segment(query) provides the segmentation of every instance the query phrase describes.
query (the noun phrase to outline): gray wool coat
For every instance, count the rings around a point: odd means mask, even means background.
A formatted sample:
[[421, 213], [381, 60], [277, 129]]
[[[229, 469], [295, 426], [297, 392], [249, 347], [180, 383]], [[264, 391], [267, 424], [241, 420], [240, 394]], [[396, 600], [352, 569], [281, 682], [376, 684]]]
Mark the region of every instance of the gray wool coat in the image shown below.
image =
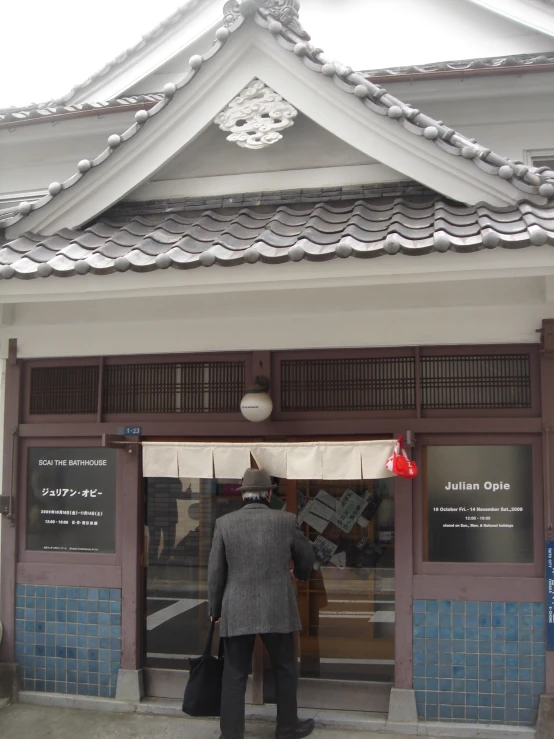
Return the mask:
[[290, 561], [294, 563], [294, 574], [298, 579], [308, 580], [314, 564], [313, 546], [301, 531], [293, 514], [272, 509], [263, 503], [246, 504], [242, 509], [219, 518], [216, 522], [208, 569], [208, 586], [210, 613], [215, 618], [221, 618], [220, 633], [223, 638], [247, 634], [276, 633], [288, 633], [302, 630], [296, 596], [290, 574]]

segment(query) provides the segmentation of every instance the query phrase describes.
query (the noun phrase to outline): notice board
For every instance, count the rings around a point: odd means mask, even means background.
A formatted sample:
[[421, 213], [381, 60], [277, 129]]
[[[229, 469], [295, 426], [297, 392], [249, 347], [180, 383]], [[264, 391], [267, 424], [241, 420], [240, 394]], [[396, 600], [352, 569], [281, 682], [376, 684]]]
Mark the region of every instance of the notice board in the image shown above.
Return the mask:
[[116, 450], [100, 448], [48, 448], [32, 447], [28, 453], [27, 501], [27, 550], [110, 553], [115, 551], [116, 513]]
[[532, 447], [528, 445], [515, 445], [497, 446], [432, 446], [426, 448], [425, 481], [425, 495], [427, 535], [427, 561], [439, 562], [528, 563], [534, 560]]
[[554, 541], [548, 540], [546, 543], [546, 647], [549, 652], [554, 652]]

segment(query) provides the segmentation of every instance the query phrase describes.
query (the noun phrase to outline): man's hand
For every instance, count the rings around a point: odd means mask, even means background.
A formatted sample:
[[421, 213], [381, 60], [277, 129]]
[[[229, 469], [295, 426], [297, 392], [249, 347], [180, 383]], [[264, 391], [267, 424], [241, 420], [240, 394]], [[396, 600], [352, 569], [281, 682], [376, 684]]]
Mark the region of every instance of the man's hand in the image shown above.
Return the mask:
[[210, 620], [211, 622], [215, 622], [216, 624], [220, 624], [221, 619], [219, 617], [216, 621], [214, 618], [215, 617], [210, 616]]

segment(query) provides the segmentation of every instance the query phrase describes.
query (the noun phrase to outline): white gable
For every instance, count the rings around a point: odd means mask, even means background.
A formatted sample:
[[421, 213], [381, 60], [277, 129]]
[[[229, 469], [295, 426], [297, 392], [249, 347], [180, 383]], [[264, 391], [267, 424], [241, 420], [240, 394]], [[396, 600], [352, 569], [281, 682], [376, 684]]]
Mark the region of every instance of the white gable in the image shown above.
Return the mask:
[[303, 114], [299, 114], [292, 127], [283, 132], [283, 138], [275, 144], [258, 151], [254, 151], [234, 145], [227, 141], [227, 135], [215, 124], [208, 127], [198, 139], [156, 174], [153, 179], [158, 181], [207, 176], [271, 172], [294, 169], [371, 164], [376, 161], [359, 150], [351, 146], [324, 128], [317, 125]]
[[[79, 161], [78, 171], [63, 182], [51, 182], [46, 196], [32, 203], [21, 202], [18, 214], [4, 219], [10, 238], [30, 229], [46, 234], [85, 223], [156, 176], [184, 178], [194, 163], [181, 153], [213, 126], [214, 118], [256, 77], [311, 121], [327, 141], [340, 141], [334, 164], [346, 155], [347, 166], [372, 166], [375, 161], [388, 168], [382, 182], [392, 177], [414, 180], [454, 200], [472, 204], [484, 201], [492, 205], [512, 205], [526, 196], [540, 205], [554, 197], [554, 171], [539, 172], [519, 162], [507, 159], [394, 96], [324, 53], [319, 48], [306, 42], [307, 35], [294, 18], [279, 22], [279, 4], [263, 3], [243, 16], [238, 6], [227, 5], [226, 24], [215, 31], [216, 38], [202, 54], [192, 55], [186, 72], [164, 88], [163, 96], [151, 110], [138, 110], [135, 123], [122, 133], [109, 136], [108, 146], [93, 159]], [[234, 177], [266, 170], [262, 159], [257, 169], [244, 171], [242, 162], [235, 162]], [[201, 170], [196, 167], [196, 178], [225, 175], [224, 169]], [[292, 136], [291, 164], [300, 141]], [[302, 154], [308, 156], [310, 147], [305, 144]], [[248, 190], [240, 185], [233, 192]], [[356, 152], [352, 165], [347, 161]], [[376, 181], [370, 175], [365, 182]]]
[[130, 201], [220, 195], [232, 193], [347, 186], [403, 180], [405, 176], [382, 164], [311, 120], [305, 115], [299, 112], [293, 126], [283, 131], [283, 138], [269, 147], [254, 151], [227, 142], [227, 134], [213, 123], [182, 151], [160, 169], [151, 179], [129, 194], [126, 199]]

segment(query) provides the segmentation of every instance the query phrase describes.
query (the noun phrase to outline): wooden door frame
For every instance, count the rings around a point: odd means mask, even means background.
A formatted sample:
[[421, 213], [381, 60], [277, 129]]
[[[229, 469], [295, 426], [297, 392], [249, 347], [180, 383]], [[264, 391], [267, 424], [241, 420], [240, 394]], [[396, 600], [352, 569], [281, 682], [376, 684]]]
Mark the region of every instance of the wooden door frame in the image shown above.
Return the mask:
[[[251, 681], [249, 679], [250, 705], [264, 705], [264, 649], [261, 640], [257, 637], [254, 649]], [[409, 652], [403, 654], [401, 658], [402, 670], [401, 679], [399, 684], [398, 666], [399, 652], [397, 635], [398, 631], [398, 613], [395, 631], [395, 687], [403, 687], [402, 682], [407, 679], [406, 665], [409, 665], [410, 683], [411, 689], [411, 664], [412, 660], [411, 639], [411, 612], [412, 570], [410, 565], [402, 579], [405, 580], [409, 575], [409, 586], [405, 588], [404, 597], [409, 593], [409, 603], [405, 603], [409, 611], [410, 625], [409, 630]], [[297, 442], [324, 441], [366, 441], [393, 438], [393, 434], [388, 433], [376, 434], [348, 434], [296, 435], [279, 438], [279, 441], [291, 443]], [[398, 480], [395, 479], [395, 541], [397, 527], [400, 523], [403, 531], [411, 524], [411, 492], [409, 499], [410, 511], [404, 510], [400, 516], [396, 502]], [[289, 493], [296, 495], [296, 480], [287, 480], [286, 510], [295, 513], [291, 505]], [[160, 675], [167, 670], [147, 667], [144, 663], [146, 659], [144, 644], [142, 651], [143, 665], [148, 674], [146, 681], [147, 687], [158, 670]], [[366, 687], [374, 684], [379, 703], [383, 702], [382, 687], [388, 685], [366, 681], [361, 681]], [[248, 441], [277, 441], [274, 437], [252, 437], [237, 437], [237, 443]], [[146, 584], [146, 567], [143, 581], [142, 617], [145, 622]], [[398, 599], [401, 594], [397, 582], [395, 566], [395, 612], [397, 608]], [[171, 436], [161, 439], [156, 437], [155, 441], [178, 441], [183, 438]], [[203, 436], [194, 441], [215, 441], [215, 437], [208, 438]], [[316, 683], [308, 688], [310, 693], [315, 692]], [[142, 499], [143, 509], [146, 504], [146, 495]], [[410, 529], [409, 541], [412, 542], [412, 533]], [[186, 683], [186, 670], [182, 676]], [[404, 640], [403, 648], [407, 646], [407, 639]], [[395, 565], [397, 554], [395, 548]]]

